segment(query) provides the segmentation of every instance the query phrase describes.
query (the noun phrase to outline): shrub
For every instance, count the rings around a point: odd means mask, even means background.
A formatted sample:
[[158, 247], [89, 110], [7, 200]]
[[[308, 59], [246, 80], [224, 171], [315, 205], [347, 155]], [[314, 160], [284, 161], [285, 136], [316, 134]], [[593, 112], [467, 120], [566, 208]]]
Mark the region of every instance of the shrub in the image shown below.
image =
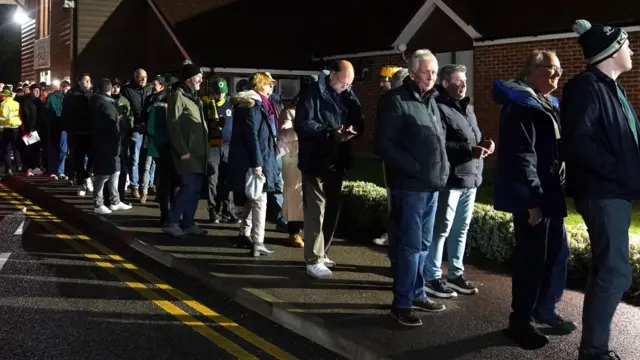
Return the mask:
[[[387, 195], [386, 190], [372, 183], [358, 181], [344, 183], [343, 188], [342, 210], [340, 218], [340, 226], [368, 236], [372, 234], [376, 236], [384, 233], [387, 219]], [[467, 253], [476, 251], [489, 259], [504, 263], [509, 261], [514, 247], [512, 215], [506, 213], [495, 211], [491, 206], [483, 204], [476, 204], [468, 236]], [[584, 224], [577, 225], [567, 225], [567, 234], [571, 255], [569, 259], [568, 278], [586, 278], [591, 257], [588, 233]], [[633, 271], [633, 283], [631, 291], [636, 292], [640, 291], [640, 242], [632, 241], [630, 247], [630, 259]]]

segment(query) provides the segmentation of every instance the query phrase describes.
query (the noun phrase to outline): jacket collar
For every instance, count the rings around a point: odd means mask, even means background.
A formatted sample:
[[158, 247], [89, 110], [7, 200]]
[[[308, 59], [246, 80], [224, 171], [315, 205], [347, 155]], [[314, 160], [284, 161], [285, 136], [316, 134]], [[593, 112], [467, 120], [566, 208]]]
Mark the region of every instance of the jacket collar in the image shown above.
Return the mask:
[[435, 87], [428, 91], [423, 95], [421, 95], [421, 91], [418, 85], [413, 80], [407, 77], [403, 81], [403, 86], [416, 101], [427, 102], [432, 99], [436, 98], [439, 94], [438, 90]]
[[449, 106], [453, 106], [458, 107], [462, 109], [466, 109], [470, 102], [470, 98], [471, 97], [467, 96], [459, 100], [452, 98], [448, 93], [442, 86], [438, 84], [438, 85], [434, 86], [438, 93], [435, 99], [437, 103], [441, 103]]
[[611, 83], [616, 83], [616, 81], [604, 73], [594, 65], [588, 65], [587, 70], [589, 72], [593, 73], [596, 77], [602, 81], [608, 82]]

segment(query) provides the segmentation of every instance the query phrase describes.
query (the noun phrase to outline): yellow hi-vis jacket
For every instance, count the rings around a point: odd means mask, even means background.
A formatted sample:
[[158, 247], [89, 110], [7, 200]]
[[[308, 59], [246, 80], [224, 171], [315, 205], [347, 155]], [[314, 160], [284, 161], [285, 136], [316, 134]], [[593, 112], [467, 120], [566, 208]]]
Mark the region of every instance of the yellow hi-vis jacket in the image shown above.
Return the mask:
[[7, 97], [0, 105], [0, 126], [7, 128], [16, 128], [20, 127], [22, 123], [20, 117], [20, 104], [11, 97]]

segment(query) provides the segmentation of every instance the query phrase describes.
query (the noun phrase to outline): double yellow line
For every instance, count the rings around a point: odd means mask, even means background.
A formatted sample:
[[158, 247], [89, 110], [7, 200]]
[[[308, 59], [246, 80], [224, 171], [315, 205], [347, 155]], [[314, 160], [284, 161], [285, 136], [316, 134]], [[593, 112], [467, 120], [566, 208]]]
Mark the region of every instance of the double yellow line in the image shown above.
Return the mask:
[[[258, 358], [183, 310], [171, 301], [166, 300], [148, 285], [153, 285], [188, 307], [201, 314], [277, 359], [286, 360], [295, 360], [294, 356], [258, 336], [252, 332], [195, 300], [185, 293], [146, 271], [136, 266], [124, 258], [85, 235], [77, 229], [58, 219], [50, 213], [7, 188], [4, 184], [0, 184], [0, 197], [5, 199], [19, 209], [31, 207], [35, 212], [27, 211], [27, 216], [37, 221], [47, 230], [66, 242], [77, 251], [118, 278], [122, 282], [148, 299], [168, 313], [172, 315], [235, 357], [241, 359], [258, 359]], [[148, 284], [137, 281], [132, 277], [121, 271], [122, 267], [127, 269], [146, 280]], [[69, 233], [61, 234], [56, 227], [48, 222], [56, 223]], [[97, 254], [87, 248], [85, 244], [104, 255]], [[110, 261], [117, 261], [121, 267], [117, 267]], [[109, 261], [104, 261], [106, 256]]]

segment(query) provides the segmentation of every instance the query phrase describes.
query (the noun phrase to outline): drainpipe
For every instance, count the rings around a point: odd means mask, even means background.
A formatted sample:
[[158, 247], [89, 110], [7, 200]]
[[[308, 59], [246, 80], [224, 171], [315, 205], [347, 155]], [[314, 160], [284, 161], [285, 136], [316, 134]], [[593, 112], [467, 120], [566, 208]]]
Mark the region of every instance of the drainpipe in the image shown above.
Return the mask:
[[175, 35], [171, 27], [168, 23], [163, 15], [159, 10], [153, 0], [146, 0], [167, 32], [186, 60], [192, 61], [190, 57], [178, 39]]

